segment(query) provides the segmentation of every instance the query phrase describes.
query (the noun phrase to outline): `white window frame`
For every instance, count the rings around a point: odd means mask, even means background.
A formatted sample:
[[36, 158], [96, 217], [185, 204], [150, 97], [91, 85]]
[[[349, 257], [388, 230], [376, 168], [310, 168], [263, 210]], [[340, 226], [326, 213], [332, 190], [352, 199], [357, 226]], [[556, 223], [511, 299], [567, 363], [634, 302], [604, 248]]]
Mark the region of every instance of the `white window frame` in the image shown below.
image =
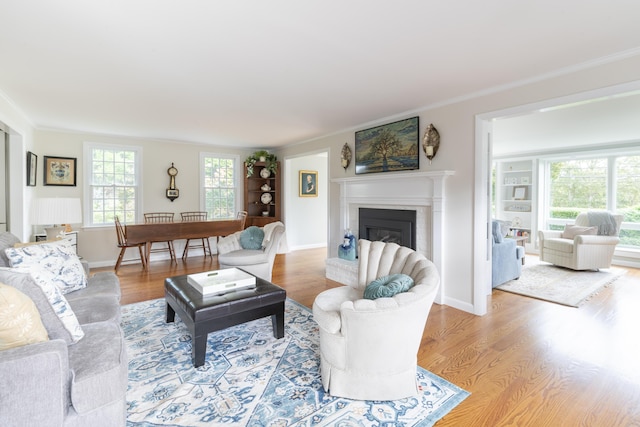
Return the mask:
[[[636, 156], [640, 155], [640, 150], [633, 148], [624, 147], [626, 148], [616, 148], [601, 150], [588, 150], [566, 153], [541, 156], [540, 161], [544, 169], [544, 198], [540, 213], [540, 222], [542, 229], [546, 228], [550, 225], [556, 225], [563, 226], [574, 223], [575, 219], [557, 219], [549, 218], [548, 214], [550, 210], [550, 188], [551, 184], [550, 173], [550, 163], [555, 162], [571, 160], [586, 160], [595, 158], [607, 160], [607, 180], [606, 184], [607, 198], [607, 210], [616, 211], [616, 171], [615, 160], [620, 157], [632, 156]], [[623, 251], [633, 253], [632, 258], [640, 258], [640, 251], [638, 248], [618, 245], [616, 248], [616, 256]], [[635, 230], [640, 229], [640, 225], [636, 223], [623, 222], [620, 229]]]
[[136, 153], [135, 169], [136, 183], [136, 200], [135, 204], [136, 216], [136, 222], [140, 222], [142, 217], [142, 200], [143, 196], [142, 173], [142, 157], [143, 151], [142, 147], [138, 146], [99, 143], [85, 141], [83, 144], [84, 170], [84, 190], [83, 188], [84, 200], [83, 212], [84, 220], [84, 226], [97, 228], [100, 227], [113, 226], [114, 224], [105, 223], [93, 224], [92, 207], [93, 203], [92, 192], [93, 187], [92, 182], [92, 153], [94, 149], [107, 149], [133, 151]]
[[[235, 190], [235, 199], [234, 204], [236, 213], [242, 209], [244, 194], [242, 183], [242, 176], [243, 170], [241, 167], [240, 156], [236, 154], [207, 152], [200, 152], [200, 159], [199, 163], [200, 167], [200, 211], [206, 211], [206, 203], [205, 199], [206, 195], [205, 186], [205, 158], [218, 158], [229, 159], [233, 161], [234, 173], [233, 185]], [[235, 213], [233, 217], [235, 219]]]

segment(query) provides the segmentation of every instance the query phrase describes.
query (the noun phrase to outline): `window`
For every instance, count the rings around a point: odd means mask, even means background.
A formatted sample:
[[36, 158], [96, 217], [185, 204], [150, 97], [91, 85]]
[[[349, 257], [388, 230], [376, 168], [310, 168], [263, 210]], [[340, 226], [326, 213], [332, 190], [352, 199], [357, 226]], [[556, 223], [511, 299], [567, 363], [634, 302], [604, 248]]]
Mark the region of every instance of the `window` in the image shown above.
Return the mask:
[[640, 248], [640, 187], [637, 183], [640, 179], [640, 155], [611, 155], [592, 158], [548, 161], [549, 190], [548, 207], [546, 214], [547, 228], [552, 229], [563, 229], [564, 224], [572, 222], [579, 213], [594, 209], [605, 209], [625, 215], [620, 233], [620, 246]]
[[85, 143], [84, 149], [85, 163], [85, 180], [88, 184], [85, 188], [85, 224], [94, 226], [107, 225], [113, 225], [116, 216], [124, 223], [136, 223], [140, 209], [140, 161], [142, 149], [139, 147], [119, 146]]
[[640, 155], [635, 156], [626, 156], [616, 158], [615, 167], [615, 195], [616, 211], [624, 215], [623, 220], [625, 224], [620, 233], [621, 245], [635, 246], [640, 248], [640, 184]]
[[238, 188], [238, 169], [239, 157], [231, 155], [224, 155], [208, 153], [202, 153], [201, 158], [202, 202], [203, 208], [208, 214], [208, 218], [213, 219], [226, 219], [235, 218], [237, 210], [239, 193]]

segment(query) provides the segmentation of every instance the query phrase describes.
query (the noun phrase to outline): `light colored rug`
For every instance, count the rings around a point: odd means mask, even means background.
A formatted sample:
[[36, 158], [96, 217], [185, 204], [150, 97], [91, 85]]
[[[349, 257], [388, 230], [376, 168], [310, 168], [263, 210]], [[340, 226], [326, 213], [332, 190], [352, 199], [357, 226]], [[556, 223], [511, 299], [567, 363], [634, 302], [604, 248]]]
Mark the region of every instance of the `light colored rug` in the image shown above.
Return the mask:
[[617, 279], [626, 272], [626, 270], [614, 267], [597, 271], [577, 271], [544, 263], [537, 263], [530, 265], [524, 265], [521, 276], [518, 280], [512, 280], [495, 288], [497, 289], [573, 307], [578, 307], [603, 288]]
[[122, 317], [129, 359], [129, 384], [127, 394], [127, 425], [148, 427], [167, 426], [346, 426], [431, 426], [467, 397], [469, 393], [418, 366], [417, 376], [422, 392], [417, 397], [393, 401], [357, 401], [333, 397], [323, 392], [319, 371], [318, 330], [309, 310], [288, 298], [286, 303], [285, 324], [285, 337], [279, 340], [274, 338], [270, 318], [261, 319], [209, 334], [205, 365], [195, 370], [191, 360], [191, 339], [185, 326], [176, 315], [176, 323], [165, 323], [165, 303], [163, 299], [123, 306]]

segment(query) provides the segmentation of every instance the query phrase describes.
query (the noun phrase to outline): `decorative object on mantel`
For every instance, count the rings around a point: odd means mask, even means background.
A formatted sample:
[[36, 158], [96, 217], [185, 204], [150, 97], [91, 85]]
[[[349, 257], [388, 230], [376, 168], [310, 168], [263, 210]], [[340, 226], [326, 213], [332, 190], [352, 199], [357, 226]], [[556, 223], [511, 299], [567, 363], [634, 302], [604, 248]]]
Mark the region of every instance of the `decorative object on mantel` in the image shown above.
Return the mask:
[[352, 233], [350, 229], [347, 229], [344, 236], [343, 243], [339, 245], [338, 251], [338, 255], [340, 259], [348, 260], [352, 261], [356, 259], [356, 249], [357, 245], [355, 236]]
[[355, 174], [361, 174], [383, 172], [412, 170], [419, 169], [419, 117], [414, 117], [360, 131], [355, 132]]
[[166, 189], [166, 197], [172, 201], [179, 197], [179, 191], [176, 187], [175, 181], [175, 177], [178, 173], [178, 171], [175, 167], [172, 161], [171, 167], [166, 171], [170, 177], [170, 181], [169, 188]]
[[432, 163], [432, 160], [435, 156], [438, 150], [440, 143], [440, 136], [436, 128], [431, 123], [425, 131], [423, 139], [423, 149], [426, 156], [429, 160], [430, 164]]
[[266, 170], [268, 170], [271, 174], [275, 174], [277, 171], [277, 156], [274, 155], [265, 150], [260, 150], [255, 152], [244, 160], [247, 167], [247, 177], [251, 177], [253, 174], [254, 166], [256, 162], [265, 162]]
[[346, 170], [350, 164], [352, 157], [352, 153], [348, 143], [345, 143], [341, 151], [341, 166]]

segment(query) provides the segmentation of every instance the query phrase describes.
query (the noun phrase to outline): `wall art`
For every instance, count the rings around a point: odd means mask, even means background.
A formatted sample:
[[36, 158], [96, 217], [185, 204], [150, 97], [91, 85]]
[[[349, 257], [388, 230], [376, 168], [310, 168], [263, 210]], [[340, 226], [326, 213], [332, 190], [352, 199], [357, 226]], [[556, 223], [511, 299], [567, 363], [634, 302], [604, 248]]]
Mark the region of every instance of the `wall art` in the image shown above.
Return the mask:
[[415, 117], [355, 132], [355, 148], [356, 174], [411, 170], [419, 169], [419, 117]]

